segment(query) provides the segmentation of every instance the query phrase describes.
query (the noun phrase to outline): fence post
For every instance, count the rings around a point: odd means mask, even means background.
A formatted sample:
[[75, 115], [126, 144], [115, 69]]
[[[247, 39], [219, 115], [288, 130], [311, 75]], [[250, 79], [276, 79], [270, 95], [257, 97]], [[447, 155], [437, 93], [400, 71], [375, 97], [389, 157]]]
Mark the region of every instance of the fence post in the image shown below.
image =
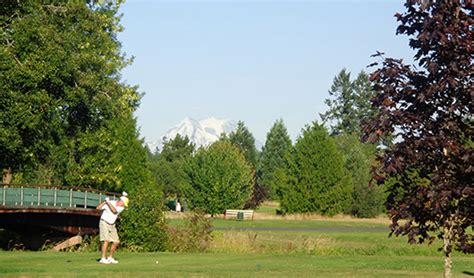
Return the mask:
[[6, 194], [7, 186], [4, 186], [3, 191], [3, 205], [7, 204], [6, 203]]
[[69, 206], [72, 207], [72, 189], [70, 189], [70, 201]]
[[20, 205], [23, 206], [24, 196], [24, 188], [25, 187], [21, 186], [20, 197]]
[[54, 202], [53, 206], [55, 206], [56, 208], [57, 200], [57, 189], [55, 186], [54, 191]]
[[84, 203], [84, 208], [87, 208], [87, 191], [85, 191], [84, 200], [85, 198]]
[[37, 201], [37, 205], [40, 206], [41, 196], [41, 189], [42, 188], [38, 187], [38, 194]]

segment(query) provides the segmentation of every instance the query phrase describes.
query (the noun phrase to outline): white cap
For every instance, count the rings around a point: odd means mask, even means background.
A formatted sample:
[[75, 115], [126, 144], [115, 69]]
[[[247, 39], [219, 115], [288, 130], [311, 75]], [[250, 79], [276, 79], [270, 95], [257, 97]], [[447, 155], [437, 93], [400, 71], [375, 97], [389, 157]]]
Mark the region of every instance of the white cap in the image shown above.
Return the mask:
[[120, 200], [124, 203], [125, 207], [128, 207], [129, 203], [129, 199], [127, 197], [123, 196], [122, 197], [121, 195]]
[[124, 197], [128, 196], [128, 193], [124, 191], [122, 192], [122, 196], [126, 196]]

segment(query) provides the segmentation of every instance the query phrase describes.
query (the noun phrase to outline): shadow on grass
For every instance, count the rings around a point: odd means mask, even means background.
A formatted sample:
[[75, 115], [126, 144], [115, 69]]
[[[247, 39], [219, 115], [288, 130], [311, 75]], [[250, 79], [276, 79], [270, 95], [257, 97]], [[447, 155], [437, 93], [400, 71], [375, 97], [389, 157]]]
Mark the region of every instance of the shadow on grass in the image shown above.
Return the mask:
[[471, 276], [474, 276], [474, 272], [467, 271], [463, 271], [463, 274]]

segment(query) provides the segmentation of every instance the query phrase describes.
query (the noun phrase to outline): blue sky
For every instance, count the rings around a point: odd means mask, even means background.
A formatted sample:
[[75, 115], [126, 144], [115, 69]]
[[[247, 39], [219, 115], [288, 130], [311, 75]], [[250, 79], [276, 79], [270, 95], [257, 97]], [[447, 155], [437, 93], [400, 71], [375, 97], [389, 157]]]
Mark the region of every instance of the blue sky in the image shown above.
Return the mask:
[[146, 1], [128, 0], [122, 7], [124, 32], [119, 34], [119, 38], [127, 55], [136, 57], [134, 63], [123, 71], [123, 78], [127, 83], [139, 86], [139, 91], [145, 93], [136, 115], [141, 134], [148, 141], [156, 141], [169, 129], [188, 116], [198, 120], [212, 116], [244, 121], [257, 140], [264, 142], [267, 133], [277, 119], [283, 118], [291, 137], [295, 139], [305, 125], [319, 119], [319, 114], [327, 109], [323, 102], [335, 76], [344, 67], [355, 76], [362, 70], [371, 71], [365, 67], [375, 60], [369, 56], [378, 50], [386, 53], [388, 57], [403, 58], [410, 61], [413, 53], [409, 47], [407, 37], [395, 35], [397, 23], [393, 15], [404, 10], [403, 1], [384, 0], [287, 1], [251, 0], [237, 1], [226, 0], [218, 1]]

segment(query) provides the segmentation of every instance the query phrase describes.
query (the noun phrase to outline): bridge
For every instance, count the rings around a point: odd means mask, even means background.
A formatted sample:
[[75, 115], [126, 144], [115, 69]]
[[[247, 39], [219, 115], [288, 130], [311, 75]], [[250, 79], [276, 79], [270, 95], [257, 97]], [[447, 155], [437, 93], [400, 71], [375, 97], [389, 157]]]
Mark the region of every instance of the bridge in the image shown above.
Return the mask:
[[95, 209], [97, 205], [108, 197], [112, 200], [118, 199], [120, 195], [86, 188], [39, 185], [0, 184], [0, 228], [9, 231], [13, 231], [21, 235], [25, 242], [25, 245], [35, 249], [46, 240], [58, 239], [74, 235], [89, 235], [98, 233], [98, 224], [101, 212]]

